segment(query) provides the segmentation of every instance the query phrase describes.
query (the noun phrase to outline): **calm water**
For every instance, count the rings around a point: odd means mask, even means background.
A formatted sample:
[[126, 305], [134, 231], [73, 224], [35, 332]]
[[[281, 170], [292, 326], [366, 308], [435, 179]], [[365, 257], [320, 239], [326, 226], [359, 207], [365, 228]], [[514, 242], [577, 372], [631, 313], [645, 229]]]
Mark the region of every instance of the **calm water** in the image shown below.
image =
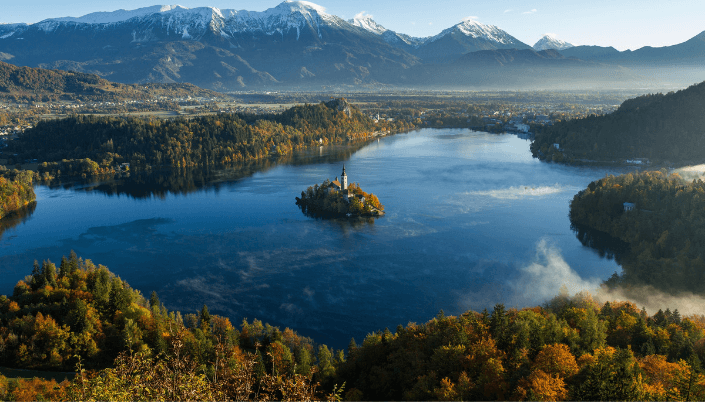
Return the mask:
[[[620, 268], [616, 263], [583, 246], [571, 230], [568, 215], [569, 200], [590, 182], [614, 171], [541, 163], [530, 156], [529, 142], [512, 135], [496, 135], [466, 130], [426, 130], [381, 139], [355, 151], [309, 153], [297, 163], [211, 174], [193, 181], [185, 191], [149, 193], [150, 186], [170, 186], [159, 180], [125, 180], [106, 184], [36, 188], [38, 201], [35, 211], [2, 234], [0, 246], [0, 294], [10, 294], [15, 283], [31, 272], [33, 259], [58, 261], [71, 250], [109, 268], [147, 296], [155, 289], [168, 308], [195, 313], [205, 302], [213, 313], [229, 316], [233, 322], [257, 318], [274, 325], [287, 326], [337, 348], [345, 347], [352, 335], [360, 342], [368, 332], [411, 322], [425, 322], [443, 309], [448, 315], [490, 307], [499, 302], [518, 307], [538, 304], [558, 293], [563, 283], [572, 291], [592, 289]], [[308, 186], [339, 176], [344, 162], [350, 182], [359, 182], [364, 190], [377, 194], [388, 214], [372, 223], [316, 220], [303, 215], [293, 201]]]

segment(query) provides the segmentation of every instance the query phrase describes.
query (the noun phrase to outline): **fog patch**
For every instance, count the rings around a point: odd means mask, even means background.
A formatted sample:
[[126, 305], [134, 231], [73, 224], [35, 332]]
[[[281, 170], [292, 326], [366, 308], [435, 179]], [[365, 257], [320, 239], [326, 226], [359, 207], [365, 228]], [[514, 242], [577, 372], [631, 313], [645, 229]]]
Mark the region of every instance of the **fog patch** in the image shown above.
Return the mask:
[[705, 163], [700, 165], [688, 166], [673, 170], [673, 173], [677, 173], [683, 179], [689, 182], [693, 180], [702, 179], [705, 174]]
[[471, 195], [495, 198], [496, 199], [521, 199], [526, 198], [541, 197], [559, 193], [565, 191], [565, 187], [556, 184], [552, 186], [540, 186], [536, 187], [532, 186], [514, 186], [504, 189], [487, 190], [483, 191], [469, 192], [465, 194]]
[[507, 307], [523, 308], [541, 305], [562, 293], [576, 297], [588, 296], [600, 304], [607, 302], [629, 301], [646, 310], [649, 315], [655, 314], [658, 310], [677, 309], [682, 316], [697, 315], [705, 315], [705, 296], [697, 295], [689, 292], [672, 295], [649, 286], [609, 289], [603, 285], [603, 278], [583, 278], [565, 261], [557, 247], [550, 245], [546, 239], [542, 239], [537, 243], [535, 255], [530, 263], [519, 266], [514, 278], [500, 283], [502, 275], [512, 275], [511, 268], [506, 264], [498, 262], [482, 262], [472, 271], [476, 273], [483, 272], [481, 279], [484, 283], [477, 290], [461, 296], [459, 304], [464, 310], [471, 309], [478, 311], [484, 308], [489, 308], [498, 303], [503, 303]]
[[669, 307], [672, 311], [677, 309], [682, 316], [695, 315], [705, 315], [705, 297], [688, 292], [672, 295], [665, 293], [650, 286], [643, 286], [626, 289], [612, 289], [602, 288], [596, 292], [594, 298], [601, 303], [608, 301], [629, 301], [634, 303], [640, 308], [644, 307], [649, 315], [655, 314], [659, 309], [665, 310]]
[[561, 185], [557, 183], [553, 185], [543, 186], [516, 186], [500, 189], [482, 190], [457, 193], [447, 199], [445, 205], [444, 212], [449, 215], [475, 213], [497, 206], [499, 202], [510, 202], [516, 200], [526, 200], [537, 199], [561, 193], [568, 190], [573, 190], [573, 188]]
[[288, 273], [305, 268], [318, 265], [330, 265], [347, 260], [346, 256], [333, 250], [322, 248], [311, 250], [307, 250], [287, 248], [283, 249], [252, 252], [238, 252], [239, 256], [244, 266], [238, 273], [240, 279], [241, 285], [254, 282], [275, 275]]
[[559, 249], [551, 244], [545, 239], [541, 239], [536, 245], [535, 253], [529, 262], [480, 261], [470, 272], [474, 283], [473, 290], [461, 296], [459, 306], [463, 309], [479, 310], [483, 308], [492, 308], [495, 304], [502, 303], [507, 307], [523, 308], [539, 305], [559, 294], [561, 287], [565, 286], [572, 294], [584, 291], [595, 292], [602, 282], [600, 278], [582, 278], [563, 258]]
[[280, 305], [280, 309], [284, 311], [287, 315], [303, 315], [304, 311], [299, 307], [292, 303], [284, 303]]
[[509, 298], [512, 306], [522, 307], [538, 305], [557, 295], [562, 287], [566, 287], [569, 293], [574, 294], [585, 291], [594, 292], [599, 289], [602, 282], [601, 278], [582, 278], [564, 259], [559, 248], [549, 244], [545, 238], [537, 243], [534, 258], [530, 263], [520, 267], [518, 278], [506, 282], [511, 294]]

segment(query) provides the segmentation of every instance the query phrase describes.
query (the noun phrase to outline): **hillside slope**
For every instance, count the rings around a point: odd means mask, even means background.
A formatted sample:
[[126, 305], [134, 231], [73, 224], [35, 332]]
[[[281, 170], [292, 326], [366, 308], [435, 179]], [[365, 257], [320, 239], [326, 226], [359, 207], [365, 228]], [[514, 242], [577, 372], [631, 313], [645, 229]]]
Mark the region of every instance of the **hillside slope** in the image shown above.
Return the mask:
[[130, 85], [111, 82], [96, 75], [76, 72], [26, 67], [20, 67], [0, 61], [0, 98], [16, 97], [40, 100], [78, 98], [85, 100], [94, 100], [109, 101], [151, 99], [159, 96], [180, 97], [223, 97], [220, 93], [203, 89], [191, 84], [160, 84]]
[[674, 93], [646, 95], [625, 101], [614, 113], [602, 116], [595, 116], [559, 123], [536, 134], [536, 138], [531, 147], [533, 154], [541, 159], [560, 161], [574, 161], [587, 160], [610, 161], [623, 159], [644, 158], [659, 162], [669, 162], [681, 165], [702, 161], [705, 152], [705, 82]]

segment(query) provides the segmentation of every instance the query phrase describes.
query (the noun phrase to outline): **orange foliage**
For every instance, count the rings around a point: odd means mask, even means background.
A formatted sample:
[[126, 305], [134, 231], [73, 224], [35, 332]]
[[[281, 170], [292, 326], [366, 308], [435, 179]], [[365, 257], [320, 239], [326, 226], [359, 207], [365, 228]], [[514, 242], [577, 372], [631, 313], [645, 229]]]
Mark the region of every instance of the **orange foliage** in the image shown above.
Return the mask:
[[517, 389], [517, 397], [522, 400], [526, 399], [542, 401], [559, 401], [568, 399], [568, 391], [565, 383], [562, 378], [556, 375], [550, 375], [540, 370], [535, 370], [530, 374], [528, 378], [522, 378], [519, 382]]
[[678, 394], [678, 379], [685, 378], [690, 375], [690, 367], [682, 360], [678, 363], [670, 363], [666, 361], [666, 356], [660, 355], [648, 355], [639, 361], [639, 365], [643, 372], [645, 382], [644, 386], [645, 390], [653, 399], [660, 400], [668, 399], [670, 395]]
[[564, 344], [554, 344], [545, 346], [537, 355], [532, 366], [533, 370], [540, 370], [550, 375], [555, 375], [561, 378], [566, 378], [571, 376], [578, 372], [579, 368], [577, 363], [568, 346]]
[[582, 368], [586, 366], [594, 364], [597, 360], [593, 355], [586, 353], [587, 354], [583, 354], [579, 359], [578, 357], [577, 363], [579, 368]]
[[19, 379], [17, 388], [13, 390], [9, 396], [11, 400], [19, 401], [58, 400], [65, 400], [66, 387], [70, 384], [66, 381], [59, 384], [54, 380], [49, 381], [37, 378], [34, 378], [30, 380]]
[[214, 335], [218, 337], [219, 336], [225, 336], [229, 332], [233, 330], [234, 328], [229, 319], [225, 317], [213, 316], [211, 319], [212, 330]]

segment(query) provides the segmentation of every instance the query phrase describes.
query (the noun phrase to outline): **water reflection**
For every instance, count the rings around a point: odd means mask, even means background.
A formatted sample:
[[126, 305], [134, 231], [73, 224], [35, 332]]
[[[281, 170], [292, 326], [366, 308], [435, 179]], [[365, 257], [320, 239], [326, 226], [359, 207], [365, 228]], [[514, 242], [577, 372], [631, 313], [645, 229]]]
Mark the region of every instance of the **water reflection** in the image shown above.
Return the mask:
[[138, 199], [159, 198], [163, 199], [170, 194], [185, 195], [205, 189], [212, 189], [217, 192], [222, 187], [251, 176], [256, 173], [263, 173], [279, 165], [305, 165], [313, 163], [328, 163], [348, 160], [354, 153], [367, 144], [365, 141], [343, 146], [331, 146], [320, 149], [309, 150], [279, 157], [253, 161], [225, 167], [170, 168], [125, 174], [120, 173], [108, 181], [105, 177], [95, 178], [62, 180], [54, 181], [47, 185], [52, 189], [82, 190], [89, 192], [97, 191], [112, 196], [126, 196]]
[[0, 220], [0, 239], [2, 239], [2, 236], [5, 231], [27, 221], [31, 216], [34, 212], [36, 208], [36, 202], [32, 202], [26, 206], [1, 219]]
[[363, 216], [355, 217], [339, 217], [336, 215], [323, 213], [316, 211], [312, 211], [307, 209], [306, 205], [298, 204], [301, 211], [304, 216], [317, 220], [324, 220], [333, 222], [343, 229], [350, 228], [359, 228], [374, 224], [376, 217], [361, 217]]
[[614, 259], [617, 263], [621, 265], [624, 259], [628, 254], [630, 250], [629, 244], [604, 232], [599, 231], [583, 225], [571, 222], [571, 229], [583, 246], [588, 247], [595, 251], [599, 256], [610, 260]]

